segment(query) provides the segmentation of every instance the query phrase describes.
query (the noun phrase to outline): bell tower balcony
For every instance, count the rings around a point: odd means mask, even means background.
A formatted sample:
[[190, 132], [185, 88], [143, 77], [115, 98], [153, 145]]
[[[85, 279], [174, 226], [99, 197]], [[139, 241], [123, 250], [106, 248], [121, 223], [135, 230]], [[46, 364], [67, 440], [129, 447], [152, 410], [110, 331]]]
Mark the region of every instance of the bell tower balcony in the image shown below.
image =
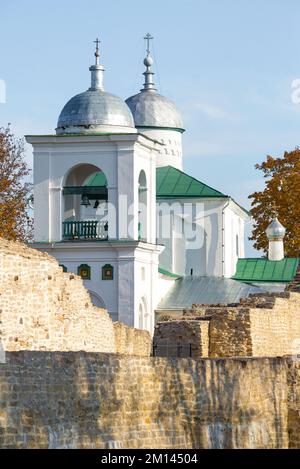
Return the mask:
[[98, 240], [108, 240], [108, 222], [96, 220], [87, 220], [85, 221], [67, 221], [63, 222], [63, 240], [89, 240], [93, 239]]

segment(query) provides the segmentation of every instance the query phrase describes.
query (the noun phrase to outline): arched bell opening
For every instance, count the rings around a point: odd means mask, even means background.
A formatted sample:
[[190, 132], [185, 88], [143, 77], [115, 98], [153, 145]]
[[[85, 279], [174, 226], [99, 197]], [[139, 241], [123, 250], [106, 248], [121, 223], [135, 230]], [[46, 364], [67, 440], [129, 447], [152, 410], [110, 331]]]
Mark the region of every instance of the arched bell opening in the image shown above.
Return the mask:
[[70, 170], [65, 179], [63, 190], [63, 196], [64, 202], [63, 207], [63, 239], [67, 240], [74, 239], [108, 239], [108, 191], [107, 187], [108, 183], [105, 173], [97, 166], [90, 164], [80, 164]]

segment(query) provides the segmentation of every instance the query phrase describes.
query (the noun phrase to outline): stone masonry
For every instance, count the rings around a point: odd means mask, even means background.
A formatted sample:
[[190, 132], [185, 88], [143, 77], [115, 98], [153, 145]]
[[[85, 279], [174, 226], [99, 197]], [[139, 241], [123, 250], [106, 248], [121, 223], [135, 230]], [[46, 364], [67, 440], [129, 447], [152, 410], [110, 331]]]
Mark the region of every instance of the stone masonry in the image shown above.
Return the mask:
[[192, 358], [207, 357], [264, 356], [279, 356], [300, 354], [300, 294], [294, 287], [283, 293], [257, 294], [241, 300], [238, 304], [223, 306], [194, 305], [192, 310], [185, 311], [183, 317], [179, 320], [172, 320], [159, 323], [156, 327], [154, 337], [154, 343], [157, 344], [158, 355], [163, 356], [163, 344], [169, 343], [184, 344], [191, 343]]
[[115, 326], [106, 310], [94, 306], [91, 302], [89, 294], [83, 285], [81, 278], [71, 273], [65, 273], [54, 258], [48, 255], [27, 247], [20, 243], [13, 243], [0, 239], [0, 336], [2, 347], [7, 351], [27, 350], [62, 351], [75, 351], [79, 350], [99, 352], [123, 353], [130, 354], [135, 352], [139, 355], [149, 355], [151, 338], [148, 332], [129, 328], [121, 324]]
[[262, 358], [202, 359], [198, 360], [116, 356], [118, 355], [78, 352], [7, 352], [6, 364], [0, 364], [0, 448], [231, 448], [300, 448], [300, 418], [299, 414], [300, 394], [300, 358]]
[[287, 291], [281, 294], [257, 295], [227, 307], [195, 305], [191, 311], [186, 311], [181, 321], [169, 321], [159, 324], [155, 333], [155, 340], [190, 341], [193, 359], [149, 357], [151, 345], [149, 334], [111, 321], [106, 311], [93, 306], [80, 278], [70, 273], [64, 273], [53, 258], [17, 243], [10, 243], [0, 239], [0, 321], [1, 344], [5, 350], [5, 357], [0, 352], [0, 448], [7, 448], [291, 448], [300, 448], [300, 356], [295, 355], [299, 350], [300, 322], [299, 318], [300, 304], [298, 277]]

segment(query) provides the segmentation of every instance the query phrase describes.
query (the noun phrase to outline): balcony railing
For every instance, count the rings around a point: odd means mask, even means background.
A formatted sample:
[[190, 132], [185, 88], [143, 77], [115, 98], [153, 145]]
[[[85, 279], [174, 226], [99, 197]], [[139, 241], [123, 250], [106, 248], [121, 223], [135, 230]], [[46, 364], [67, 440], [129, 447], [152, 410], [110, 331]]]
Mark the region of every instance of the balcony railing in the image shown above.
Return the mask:
[[88, 221], [67, 221], [63, 222], [63, 239], [67, 240], [78, 239], [108, 239], [108, 223], [96, 220], [90, 220]]

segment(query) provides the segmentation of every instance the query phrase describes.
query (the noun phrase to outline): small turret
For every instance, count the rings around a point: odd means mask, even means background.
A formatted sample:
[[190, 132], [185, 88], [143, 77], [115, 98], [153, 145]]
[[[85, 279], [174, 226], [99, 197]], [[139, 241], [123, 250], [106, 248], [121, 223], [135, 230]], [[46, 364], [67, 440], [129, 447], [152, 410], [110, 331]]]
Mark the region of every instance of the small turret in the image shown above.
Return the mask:
[[285, 236], [286, 230], [276, 217], [271, 222], [266, 231], [266, 234], [269, 240], [268, 259], [272, 261], [278, 261], [284, 259], [284, 243], [283, 241]]

